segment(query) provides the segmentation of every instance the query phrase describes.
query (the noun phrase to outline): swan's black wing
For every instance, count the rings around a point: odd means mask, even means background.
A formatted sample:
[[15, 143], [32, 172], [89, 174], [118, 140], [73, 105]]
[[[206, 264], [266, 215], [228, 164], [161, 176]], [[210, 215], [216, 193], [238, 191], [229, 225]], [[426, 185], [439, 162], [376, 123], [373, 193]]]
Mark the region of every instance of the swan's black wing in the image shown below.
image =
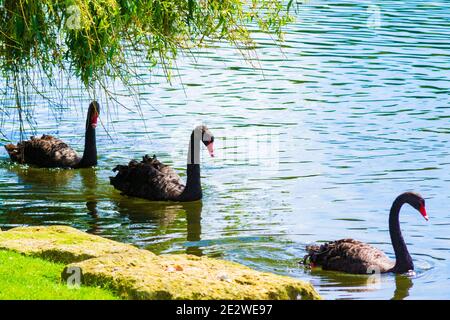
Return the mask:
[[5, 146], [11, 160], [18, 163], [34, 165], [40, 167], [46, 167], [50, 168], [57, 167], [67, 168], [76, 166], [80, 162], [80, 158], [74, 150], [61, 140], [49, 135], [43, 135], [41, 138], [31, 137], [30, 140], [20, 142], [16, 145], [10, 144]]
[[163, 164], [154, 157], [152, 158], [146, 155], [141, 162], [133, 160], [127, 165], [119, 165], [112, 170], [118, 174], [110, 178], [110, 182], [115, 188], [119, 190], [125, 195], [143, 198], [156, 201], [171, 200], [176, 200], [183, 191], [185, 187], [182, 183], [180, 178], [171, 167]]
[[368, 244], [352, 239], [343, 239], [323, 244], [319, 246], [309, 246], [306, 248], [308, 253], [305, 257], [311, 264], [321, 266], [323, 270], [332, 270], [356, 274], [370, 274], [376, 272], [387, 272], [391, 270], [395, 263], [387, 257], [382, 251]]

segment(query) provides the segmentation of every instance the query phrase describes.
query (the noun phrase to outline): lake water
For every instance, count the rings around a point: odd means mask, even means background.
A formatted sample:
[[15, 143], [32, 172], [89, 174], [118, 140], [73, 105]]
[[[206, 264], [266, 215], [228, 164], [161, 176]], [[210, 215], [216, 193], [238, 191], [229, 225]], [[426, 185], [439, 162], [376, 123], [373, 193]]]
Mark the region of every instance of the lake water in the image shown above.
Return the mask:
[[[128, 109], [103, 105], [102, 125], [98, 130], [99, 166], [94, 170], [46, 170], [10, 165], [5, 150], [0, 150], [0, 227], [4, 229], [25, 225], [65, 224], [116, 240], [132, 243], [157, 253], [189, 253], [236, 261], [256, 269], [287, 275], [312, 282], [325, 299], [450, 299], [450, 81], [450, 1], [320, 1], [298, 4], [298, 21], [289, 27], [281, 49], [265, 35], [256, 33], [258, 61], [251, 65], [226, 44], [194, 52], [196, 58], [180, 57], [177, 61], [178, 71], [169, 85], [160, 69], [150, 74], [143, 66], [139, 67], [142, 79], [148, 86], [136, 86], [140, 93], [132, 97], [120, 87], [110, 89], [123, 94], [119, 99]], [[417, 270], [414, 277], [383, 275], [378, 279], [305, 269], [297, 263], [305, 254], [304, 245], [314, 242], [350, 237], [371, 243], [392, 256], [387, 220], [391, 203], [398, 194], [409, 190], [419, 191], [426, 199], [430, 221], [426, 222], [415, 210], [405, 205], [401, 213], [402, 229]], [[203, 202], [186, 204], [155, 203], [123, 197], [110, 186], [108, 179], [114, 166], [149, 153], [174, 166], [184, 176], [189, 133], [199, 123], [207, 124], [216, 137], [216, 158], [210, 158], [202, 151]], [[65, 89], [71, 109], [57, 116], [50, 110], [42, 107], [36, 110], [35, 133], [56, 134], [82, 153], [84, 117], [89, 99], [83, 89], [74, 86]], [[3, 124], [3, 131], [13, 142], [20, 137], [9, 124]], [[141, 103], [142, 114], [134, 104], [136, 97]]]

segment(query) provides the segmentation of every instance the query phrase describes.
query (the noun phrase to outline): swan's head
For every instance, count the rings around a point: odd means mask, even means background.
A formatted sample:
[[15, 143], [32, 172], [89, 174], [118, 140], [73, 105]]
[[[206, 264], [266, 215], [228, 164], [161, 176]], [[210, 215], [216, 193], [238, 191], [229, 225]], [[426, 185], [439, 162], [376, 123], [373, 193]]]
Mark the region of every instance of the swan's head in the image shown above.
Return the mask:
[[429, 219], [426, 210], [425, 205], [425, 201], [422, 196], [417, 193], [411, 192], [407, 192], [402, 195], [405, 197], [405, 201], [409, 204], [414, 208], [419, 211], [424, 218], [428, 221]]
[[88, 113], [88, 126], [94, 128], [94, 130], [97, 126], [98, 119], [100, 112], [100, 107], [97, 101], [96, 102], [95, 100], [90, 103]]
[[214, 157], [214, 137], [210, 130], [204, 125], [203, 125], [196, 127], [195, 131], [196, 131], [200, 134], [201, 138], [202, 141], [207, 148], [209, 153], [211, 157]]

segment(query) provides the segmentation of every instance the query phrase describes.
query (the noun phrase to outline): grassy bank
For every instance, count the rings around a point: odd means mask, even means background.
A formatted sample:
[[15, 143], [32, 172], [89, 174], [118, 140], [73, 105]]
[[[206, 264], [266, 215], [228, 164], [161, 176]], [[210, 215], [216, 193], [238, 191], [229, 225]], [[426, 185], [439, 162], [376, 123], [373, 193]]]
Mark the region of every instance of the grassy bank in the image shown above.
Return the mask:
[[70, 289], [65, 283], [61, 282], [61, 273], [65, 265], [61, 263], [55, 263], [36, 258], [27, 257], [20, 254], [9, 251], [4, 251], [0, 250], [0, 300], [10, 299], [17, 300], [38, 299], [42, 300], [49, 299], [88, 300], [92, 299], [101, 300], [119, 299], [114, 294], [106, 290], [92, 287], [82, 287], [79, 289]]

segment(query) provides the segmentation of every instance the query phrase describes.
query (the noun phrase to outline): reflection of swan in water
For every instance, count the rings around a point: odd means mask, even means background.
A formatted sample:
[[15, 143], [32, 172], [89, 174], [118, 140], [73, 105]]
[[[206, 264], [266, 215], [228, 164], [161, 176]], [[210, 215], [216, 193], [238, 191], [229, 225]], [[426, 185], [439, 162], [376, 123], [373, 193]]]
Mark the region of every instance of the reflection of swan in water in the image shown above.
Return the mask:
[[[16, 173], [22, 185], [27, 185], [31, 187], [40, 188], [44, 187], [49, 190], [55, 187], [62, 187], [66, 185], [79, 173], [81, 177], [82, 193], [86, 199], [86, 205], [90, 214], [97, 214], [97, 208], [96, 210], [97, 202], [96, 195], [97, 179], [95, 169], [91, 168], [77, 170], [65, 169], [52, 169], [29, 167], [21, 165], [12, 165], [9, 171]], [[28, 190], [28, 193], [33, 193], [33, 190]]]
[[183, 207], [181, 203], [154, 202], [150, 202], [147, 200], [142, 200], [135, 198], [128, 198], [124, 197], [115, 201], [117, 210], [121, 215], [126, 216], [135, 223], [153, 223], [163, 227], [167, 227], [174, 222], [179, 213], [183, 211]]
[[38, 187], [44, 186], [48, 188], [57, 187], [61, 187], [68, 184], [76, 175], [79, 171], [81, 177], [82, 193], [86, 198], [86, 204], [90, 214], [97, 214], [96, 203], [97, 205], [96, 194], [97, 179], [95, 170], [92, 168], [76, 170], [66, 169], [47, 169], [43, 168], [27, 167], [19, 165], [13, 165], [10, 170], [16, 173], [23, 184], [26, 184]]
[[[78, 210], [76, 206], [70, 205], [73, 203], [86, 203], [89, 213], [95, 215], [97, 211], [97, 181], [95, 169], [66, 170], [56, 169], [37, 168], [20, 165], [9, 165], [5, 168], [1, 162], [2, 168], [8, 169], [14, 180], [17, 175], [17, 191], [11, 189], [12, 195], [12, 201], [8, 203], [7, 198], [2, 207], [6, 213], [2, 218], [12, 224], [33, 225], [45, 225], [50, 223], [54, 223], [55, 219], [60, 223], [69, 224], [73, 223], [73, 216]], [[15, 197], [14, 192], [20, 195]], [[77, 179], [79, 174], [80, 182]], [[41, 204], [45, 201], [45, 205]]]
[[[144, 223], [154, 225], [158, 228], [174, 228], [178, 229], [187, 228], [187, 233], [186, 238], [188, 242], [197, 242], [201, 240], [201, 222], [202, 202], [200, 201], [182, 203], [178, 202], [152, 202], [135, 198], [120, 197], [116, 202], [117, 211], [122, 215], [126, 216], [134, 223], [142, 224]], [[197, 246], [188, 246], [185, 252], [189, 254], [202, 255], [201, 249]], [[184, 212], [186, 216], [186, 226], [183, 226], [185, 219], [176, 219]]]
[[65, 185], [69, 183], [72, 178], [74, 178], [76, 172], [75, 170], [51, 169], [45, 169], [41, 168], [31, 167], [20, 165], [10, 165], [10, 171], [16, 173], [21, 183], [39, 186], [44, 185], [50, 187], [60, 187]]
[[314, 268], [310, 270], [311, 275], [318, 276], [326, 283], [325, 287], [334, 287], [345, 288], [344, 290], [350, 293], [353, 292], [370, 292], [385, 288], [387, 283], [393, 281], [395, 276], [395, 291], [392, 300], [401, 300], [409, 296], [409, 291], [413, 284], [412, 279], [407, 275], [396, 275], [392, 276], [380, 274], [376, 275], [358, 275], [331, 271], [324, 271], [319, 268]]
[[347, 287], [346, 291], [351, 292], [363, 292], [374, 291], [381, 281], [380, 275], [359, 275], [349, 274], [338, 272], [323, 271], [319, 268], [312, 268], [310, 274], [316, 276], [317, 276], [324, 280], [327, 283], [326, 287]]
[[98, 211], [97, 206], [98, 202], [97, 195], [97, 179], [96, 170], [93, 168], [87, 168], [78, 170], [80, 174], [81, 178], [81, 182], [83, 194], [84, 198], [86, 202], [87, 213], [93, 218], [90, 223], [90, 227], [87, 231], [88, 233], [101, 235], [100, 227], [98, 223]]
[[83, 194], [86, 200], [86, 206], [88, 210], [88, 213], [97, 218], [97, 202], [98, 204], [97, 195], [97, 177], [96, 172], [94, 168], [87, 168], [78, 170], [81, 177], [81, 181], [83, 189]]
[[[198, 202], [184, 203], [183, 206], [186, 212], [187, 228], [187, 242], [197, 242], [201, 240], [201, 221], [202, 205], [202, 201]], [[186, 253], [195, 255], [199, 256], [203, 255], [202, 250], [199, 246], [187, 246]]]
[[409, 290], [413, 287], [413, 283], [410, 277], [406, 275], [396, 275], [395, 281], [396, 285], [396, 288], [392, 300], [402, 300], [409, 296]]

